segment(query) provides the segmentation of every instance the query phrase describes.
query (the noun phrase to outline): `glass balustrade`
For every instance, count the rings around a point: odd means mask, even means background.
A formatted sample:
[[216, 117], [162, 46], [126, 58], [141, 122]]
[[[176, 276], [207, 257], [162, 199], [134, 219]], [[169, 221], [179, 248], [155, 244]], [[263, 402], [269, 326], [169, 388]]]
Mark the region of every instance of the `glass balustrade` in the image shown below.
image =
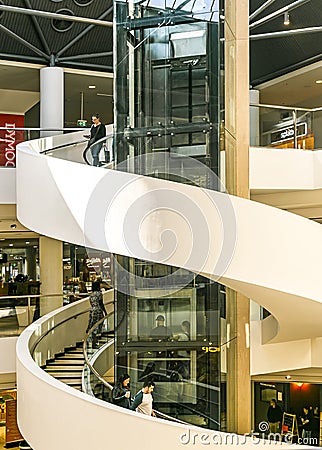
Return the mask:
[[250, 146], [255, 146], [285, 149], [294, 149], [313, 150], [322, 148], [322, 133], [321, 129], [322, 121], [322, 108], [309, 109], [307, 108], [299, 108], [274, 105], [254, 104], [250, 104]]

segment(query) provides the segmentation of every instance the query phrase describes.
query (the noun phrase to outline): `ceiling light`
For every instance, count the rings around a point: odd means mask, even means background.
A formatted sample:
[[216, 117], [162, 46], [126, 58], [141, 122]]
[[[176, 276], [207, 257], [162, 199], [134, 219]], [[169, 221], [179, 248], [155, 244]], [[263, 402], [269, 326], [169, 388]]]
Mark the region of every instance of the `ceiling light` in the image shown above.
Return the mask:
[[9, 247], [13, 247], [13, 243], [9, 243]]
[[4, 238], [0, 238], [0, 241], [4, 241], [6, 239]]
[[285, 376], [285, 379], [291, 379], [291, 377], [292, 376], [289, 375]]
[[285, 12], [284, 15], [284, 20], [283, 22], [285, 26], [288, 26], [290, 23], [290, 17], [288, 12]]
[[30, 244], [30, 241], [27, 241], [24, 243], [29, 244]]
[[322, 84], [322, 80], [320, 79], [319, 79], [314, 82], [317, 84]]
[[95, 89], [96, 87], [96, 85], [89, 85], [88, 88], [91, 89]]

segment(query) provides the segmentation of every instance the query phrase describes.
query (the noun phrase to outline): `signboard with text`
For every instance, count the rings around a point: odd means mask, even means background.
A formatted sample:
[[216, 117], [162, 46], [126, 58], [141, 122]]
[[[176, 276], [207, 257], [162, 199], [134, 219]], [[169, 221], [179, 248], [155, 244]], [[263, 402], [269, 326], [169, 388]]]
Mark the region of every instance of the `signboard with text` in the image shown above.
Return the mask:
[[0, 127], [5, 127], [5, 129], [0, 129], [0, 166], [12, 167], [16, 167], [16, 145], [24, 140], [24, 131], [16, 131], [15, 128], [20, 128], [24, 127], [24, 115], [0, 114]]

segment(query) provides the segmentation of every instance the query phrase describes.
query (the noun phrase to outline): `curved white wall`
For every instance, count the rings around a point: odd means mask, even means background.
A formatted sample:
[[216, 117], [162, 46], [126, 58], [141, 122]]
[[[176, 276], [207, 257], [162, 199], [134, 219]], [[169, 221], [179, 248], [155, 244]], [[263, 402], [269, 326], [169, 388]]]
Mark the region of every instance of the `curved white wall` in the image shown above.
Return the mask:
[[[107, 447], [116, 449], [123, 448], [163, 450], [167, 448], [174, 450], [190, 447], [199, 450], [206, 445], [226, 446], [235, 450], [244, 444], [248, 448], [253, 445], [260, 449], [267, 447], [267, 442], [259, 441], [257, 437], [254, 441], [248, 437], [229, 435], [192, 426], [183, 425], [158, 419], [132, 412], [89, 396], [74, 389], [53, 378], [38, 367], [31, 357], [30, 350], [33, 342], [43, 331], [50, 328], [53, 322], [56, 323], [74, 315], [88, 306], [85, 300], [71, 305], [68, 309], [62, 309], [55, 311], [40, 319], [25, 330], [20, 337], [17, 347], [18, 420], [19, 427], [22, 431], [25, 438], [34, 450], [40, 450], [75, 449], [79, 450], [98, 449]], [[60, 315], [59, 321], [56, 315]]]
[[[17, 191], [18, 218], [25, 226], [42, 234], [58, 239], [110, 251], [114, 253], [186, 268], [201, 273], [245, 294], [272, 312], [278, 322], [277, 333], [270, 342], [277, 344], [282, 342], [294, 349], [294, 340], [303, 339], [303, 358], [305, 351], [305, 340], [317, 343], [322, 332], [322, 289], [321, 274], [322, 230], [320, 225], [297, 216], [265, 205], [221, 193], [152, 178], [147, 178], [127, 173], [111, 171], [38, 155], [35, 141], [32, 149], [27, 142], [18, 146]], [[179, 448], [183, 444], [178, 440], [182, 427], [129, 413], [106, 404], [94, 399], [88, 400], [84, 395], [64, 386], [41, 371], [33, 362], [28, 354], [29, 341], [35, 330], [32, 325], [19, 340], [18, 363], [19, 391], [23, 393], [19, 400], [19, 425], [35, 450], [43, 450], [45, 435], [49, 433], [51, 422], [59, 417], [62, 443], [68, 448], [95, 448], [103, 443], [104, 422], [113, 432], [109, 438], [109, 445], [118, 447], [123, 417], [127, 416], [126, 424], [132, 447], [141, 446], [144, 434], [144, 448]], [[80, 436], [66, 424], [71, 415], [81, 430], [86, 429], [87, 436]], [[48, 403], [33, 400], [36, 391], [48, 399]], [[36, 411], [41, 417], [36, 429], [31, 417]], [[57, 401], [65, 406], [63, 413], [59, 412]], [[45, 446], [50, 450], [55, 448], [56, 442]], [[155, 441], [155, 436], [161, 433], [164, 439]], [[88, 414], [93, 421], [93, 426], [88, 424]], [[27, 409], [28, 402], [31, 402], [33, 410]], [[197, 448], [206, 445], [199, 442]], [[308, 357], [302, 364], [309, 363]], [[288, 365], [293, 363], [286, 358]]]
[[[20, 144], [18, 153], [17, 186], [17, 212], [19, 220], [29, 228], [54, 238], [109, 251], [115, 253], [187, 268], [215, 279], [219, 277], [222, 283], [245, 294], [272, 312], [279, 322], [279, 329], [275, 341], [287, 341], [320, 336], [322, 328], [321, 306], [322, 298], [321, 265], [322, 243], [322, 229], [320, 225], [297, 216], [268, 206], [222, 193], [200, 189], [196, 187], [120, 172], [101, 169], [37, 155], [28, 148], [28, 144]], [[161, 241], [170, 228], [178, 240], [167, 256], [161, 255]], [[194, 218], [187, 210], [197, 205], [198, 218]], [[132, 205], [139, 201], [134, 214]], [[289, 314], [295, 307], [297, 314]], [[133, 221], [139, 224], [136, 230]], [[204, 219], [204, 233], [201, 228]], [[36, 195], [38, 203], [33, 202]], [[190, 221], [189, 226], [183, 225]]]

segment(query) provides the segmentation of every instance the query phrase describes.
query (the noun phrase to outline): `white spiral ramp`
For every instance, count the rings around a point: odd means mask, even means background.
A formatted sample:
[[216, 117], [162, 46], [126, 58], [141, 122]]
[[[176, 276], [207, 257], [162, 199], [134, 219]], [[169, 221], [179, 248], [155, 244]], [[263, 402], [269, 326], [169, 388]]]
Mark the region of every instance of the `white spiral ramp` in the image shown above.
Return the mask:
[[[108, 251], [118, 254], [185, 268], [205, 275], [248, 296], [270, 311], [279, 325], [270, 342], [277, 343], [318, 338], [322, 333], [322, 301], [321, 276], [322, 230], [320, 225], [297, 216], [268, 206], [222, 193], [148, 177], [91, 167], [77, 163], [41, 155], [37, 152], [37, 141], [18, 145], [17, 183], [17, 213], [19, 221], [30, 229], [53, 238]], [[75, 446], [75, 432], [69, 438], [67, 429], [73, 426], [79, 427], [80, 433], [92, 434], [91, 448], [98, 448], [104, 440], [105, 432], [113, 447], [117, 448], [124, 429], [124, 417], [110, 405], [68, 391], [60, 389], [59, 396], [67, 394], [71, 404], [61, 402], [62, 413], [56, 427], [63, 429], [64, 448], [89, 449], [80, 438]], [[126, 430], [134, 430], [133, 447], [153, 448], [157, 450], [167, 447], [174, 449], [183, 447], [177, 436], [180, 426], [122, 412], [126, 417]], [[43, 450], [35, 436], [42, 430], [50, 430], [50, 414], [45, 402], [37, 402], [38, 418], [34, 428], [28, 419], [30, 408], [21, 396], [18, 405], [19, 425], [35, 450]], [[54, 381], [50, 385], [34, 366], [31, 358], [27, 363], [22, 349], [18, 354], [17, 370], [18, 386], [23, 392], [38, 382], [46, 392], [58, 388]], [[64, 423], [63, 418], [72, 411], [72, 404], [76, 397], [83, 404], [87, 419], [99, 404], [100, 424], [87, 421], [82, 429], [82, 420], [77, 413], [78, 422]], [[56, 450], [55, 444], [48, 441], [46, 450]], [[26, 337], [22, 336], [21, 345], [28, 345]], [[193, 448], [200, 448], [205, 445], [199, 442]], [[105, 431], [102, 419], [108, 427], [110, 432]], [[161, 433], [165, 440], [155, 438]], [[136, 440], [144, 437], [144, 444]], [[150, 420], [148, 433], [146, 420]], [[39, 148], [44, 147], [39, 140]]]

